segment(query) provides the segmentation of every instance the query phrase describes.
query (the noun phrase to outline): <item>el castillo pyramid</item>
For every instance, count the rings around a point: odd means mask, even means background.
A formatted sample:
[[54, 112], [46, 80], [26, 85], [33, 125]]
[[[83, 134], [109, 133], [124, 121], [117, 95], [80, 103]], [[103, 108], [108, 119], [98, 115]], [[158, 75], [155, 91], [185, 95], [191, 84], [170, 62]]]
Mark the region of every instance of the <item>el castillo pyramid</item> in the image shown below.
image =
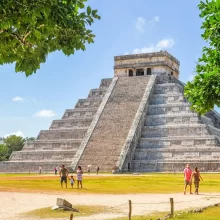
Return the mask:
[[161, 52], [119, 56], [114, 57], [115, 64], [114, 69], [114, 77], [110, 79], [102, 79], [99, 88], [91, 90], [87, 98], [79, 100], [74, 109], [67, 109], [61, 120], [54, 120], [48, 130], [41, 130], [35, 142], [27, 142], [22, 151], [12, 153], [9, 161], [0, 163], [0, 172], [37, 172], [40, 165], [45, 172], [52, 172], [55, 166], [65, 165], [70, 169], [74, 170], [80, 164], [85, 171], [90, 164], [93, 171], [98, 165], [102, 172], [116, 171], [121, 172], [131, 171], [136, 172], [182, 171], [186, 163], [190, 163], [193, 167], [198, 166], [201, 171], [220, 171], [220, 115], [213, 110], [200, 117], [197, 113], [190, 111], [190, 103], [183, 97], [184, 85], [179, 79], [179, 61], [174, 57], [165, 51]]

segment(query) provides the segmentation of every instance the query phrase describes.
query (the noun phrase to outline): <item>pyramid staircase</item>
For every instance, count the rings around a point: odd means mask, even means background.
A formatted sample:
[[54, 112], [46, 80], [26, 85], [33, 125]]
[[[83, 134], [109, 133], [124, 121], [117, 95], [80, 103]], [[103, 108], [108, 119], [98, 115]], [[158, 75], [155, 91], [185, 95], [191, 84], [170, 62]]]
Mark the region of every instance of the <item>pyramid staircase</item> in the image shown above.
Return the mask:
[[[133, 157], [132, 166], [133, 171], [157, 172], [160, 171], [182, 171], [186, 164], [186, 163], [190, 163], [193, 167], [198, 166], [200, 170], [209, 171], [220, 171], [219, 158], [220, 160], [220, 145], [219, 143], [220, 131], [216, 123], [213, 123], [213, 117], [210, 117], [210, 113], [207, 114], [208, 117], [203, 116], [199, 118], [198, 114], [190, 110], [190, 104], [183, 97], [184, 86], [182, 83], [171, 76], [158, 76], [157, 79], [153, 94], [151, 97], [150, 102], [145, 120], [144, 127], [142, 128], [141, 137], [137, 146]], [[217, 113], [212, 111], [212, 116], [214, 115], [219, 120], [219, 116]]]

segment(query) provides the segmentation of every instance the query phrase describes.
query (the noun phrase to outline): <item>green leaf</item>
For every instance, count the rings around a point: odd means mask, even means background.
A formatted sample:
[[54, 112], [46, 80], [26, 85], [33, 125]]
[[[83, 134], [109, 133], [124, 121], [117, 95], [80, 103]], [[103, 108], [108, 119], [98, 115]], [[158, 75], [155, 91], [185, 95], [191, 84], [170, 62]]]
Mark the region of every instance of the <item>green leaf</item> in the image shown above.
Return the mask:
[[90, 6], [88, 6], [87, 9], [87, 14], [90, 15], [91, 15], [91, 12], [92, 10]]

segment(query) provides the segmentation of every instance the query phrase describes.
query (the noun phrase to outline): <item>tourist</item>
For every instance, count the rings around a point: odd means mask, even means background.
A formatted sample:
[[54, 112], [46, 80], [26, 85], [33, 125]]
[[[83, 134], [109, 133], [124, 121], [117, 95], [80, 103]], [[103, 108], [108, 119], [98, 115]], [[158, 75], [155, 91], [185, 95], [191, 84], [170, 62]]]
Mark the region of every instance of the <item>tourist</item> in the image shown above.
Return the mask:
[[42, 172], [42, 169], [40, 165], [39, 167], [39, 174], [43, 173]]
[[90, 165], [88, 165], [87, 172], [88, 170], [88, 175], [90, 175]]
[[196, 195], [198, 195], [199, 183], [200, 179], [203, 180], [197, 167], [196, 167], [194, 171], [191, 176], [191, 182], [194, 177], [195, 192]]
[[99, 170], [100, 168], [97, 166], [96, 173], [97, 176], [99, 172]]
[[55, 175], [57, 175], [57, 167], [54, 168]]
[[65, 182], [66, 186], [67, 189], [67, 183], [68, 171], [63, 164], [61, 167], [61, 169], [59, 173], [61, 179], [60, 180], [62, 189], [63, 187], [63, 182]]
[[75, 181], [73, 175], [71, 175], [71, 178], [69, 178], [72, 189]]
[[185, 169], [184, 170], [184, 179], [185, 183], [184, 190], [184, 196], [186, 193], [186, 189], [189, 184], [190, 190], [190, 194], [194, 194], [192, 192], [192, 185], [191, 178], [192, 172], [190, 168], [190, 164], [187, 164]]
[[78, 168], [76, 172], [77, 186], [78, 190], [79, 189], [79, 185], [82, 187], [80, 188], [84, 188], [82, 186], [82, 176], [83, 172], [81, 166], [78, 166]]

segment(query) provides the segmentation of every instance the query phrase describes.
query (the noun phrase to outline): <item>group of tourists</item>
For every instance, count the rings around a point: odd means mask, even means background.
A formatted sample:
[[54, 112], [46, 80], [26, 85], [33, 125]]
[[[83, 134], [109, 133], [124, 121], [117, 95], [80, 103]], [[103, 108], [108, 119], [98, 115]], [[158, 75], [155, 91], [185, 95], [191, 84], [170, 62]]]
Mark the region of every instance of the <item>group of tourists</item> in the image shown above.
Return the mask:
[[186, 193], [186, 189], [189, 184], [190, 190], [190, 194], [194, 194], [192, 192], [192, 182], [194, 179], [195, 193], [197, 196], [198, 194], [198, 192], [200, 179], [203, 180], [197, 167], [196, 166], [193, 172], [190, 168], [190, 164], [187, 164], [185, 169], [184, 170], [184, 179], [185, 183], [184, 190], [184, 196]]
[[[68, 170], [65, 167], [65, 165], [62, 165], [60, 171], [59, 170], [60, 180], [61, 186], [63, 189], [63, 181], [65, 184], [67, 189], [67, 177], [69, 181], [70, 179], [70, 184], [73, 189], [74, 182], [75, 184], [75, 180], [72, 174], [69, 179], [68, 174], [69, 174]], [[76, 176], [77, 186], [78, 190], [80, 185], [80, 188], [83, 188], [82, 183], [82, 176], [83, 172], [81, 166], [78, 166], [78, 167], [76, 171]]]
[[[60, 166], [60, 170], [59, 171], [61, 187], [63, 188], [63, 181], [65, 184], [67, 189], [67, 180], [71, 181], [70, 182], [71, 187], [73, 188], [74, 182], [75, 184], [75, 180], [72, 174], [70, 177], [68, 177], [69, 173], [69, 172], [65, 167], [65, 165], [61, 165], [63, 166]], [[82, 178], [83, 172], [81, 166], [78, 166], [77, 170], [76, 171], [76, 176], [77, 186], [78, 190], [79, 188], [83, 188], [82, 183]], [[100, 169], [97, 165], [96, 172], [97, 176], [98, 174]], [[54, 168], [55, 175], [57, 175], [57, 167]], [[88, 174], [90, 174], [90, 166], [92, 165], [88, 166]]]

